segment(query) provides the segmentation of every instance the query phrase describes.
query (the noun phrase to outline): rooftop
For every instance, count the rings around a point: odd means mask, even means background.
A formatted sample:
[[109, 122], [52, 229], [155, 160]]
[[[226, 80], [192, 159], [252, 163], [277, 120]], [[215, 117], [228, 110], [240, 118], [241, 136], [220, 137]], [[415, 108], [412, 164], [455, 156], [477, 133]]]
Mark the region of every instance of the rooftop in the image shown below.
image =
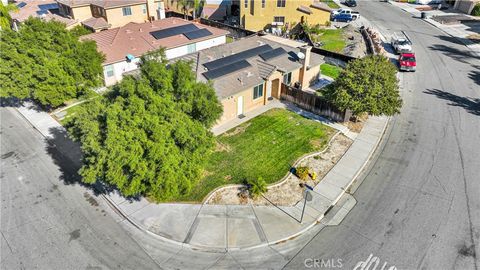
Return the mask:
[[102, 7], [106, 9], [117, 7], [132, 5], [145, 3], [148, 1], [144, 0], [57, 0], [59, 4], [60, 3], [67, 6], [72, 7], [79, 7], [83, 6], [90, 5], [90, 4]]
[[53, 0], [23, 0], [15, 3], [19, 10], [11, 11], [10, 14], [11, 18], [19, 22], [22, 22], [26, 20], [30, 17], [42, 18], [46, 20], [50, 20], [54, 19], [64, 23], [68, 26], [77, 22], [75, 20], [62, 17], [56, 14], [58, 7], [57, 3]]
[[[104, 64], [109, 64], [117, 62], [124, 61], [127, 54], [139, 57], [149, 51], [155, 50], [163, 47], [167, 49], [181, 46], [224, 35], [228, 33], [227, 31], [207, 26], [199, 23], [191, 22], [178, 18], [168, 18], [145, 23], [130, 23], [124, 26], [86, 35], [81, 38], [83, 40], [94, 40], [97, 44], [98, 50], [104, 53], [106, 57]], [[182, 31], [178, 32], [179, 28], [188, 28], [197, 35], [188, 34], [188, 38]], [[156, 34], [157, 40], [151, 33], [161, 31], [161, 34]]]
[[[193, 62], [192, 67], [197, 76], [197, 80], [206, 82], [211, 78], [217, 95], [220, 100], [227, 98], [246, 89], [262, 83], [275, 71], [279, 71], [283, 73], [287, 73], [302, 67], [297, 56], [300, 49], [283, 44], [261, 36], [253, 36], [230, 43], [214, 47], [171, 60], [172, 61], [185, 60]], [[323, 61], [323, 56], [311, 52], [309, 67], [314, 67], [319, 66]]]

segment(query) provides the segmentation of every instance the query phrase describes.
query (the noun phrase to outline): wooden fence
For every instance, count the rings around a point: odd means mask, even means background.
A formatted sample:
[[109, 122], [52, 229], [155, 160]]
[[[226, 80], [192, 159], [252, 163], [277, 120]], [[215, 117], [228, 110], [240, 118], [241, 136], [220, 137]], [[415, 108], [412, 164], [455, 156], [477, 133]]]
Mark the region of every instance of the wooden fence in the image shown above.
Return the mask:
[[326, 101], [320, 97], [315, 94], [296, 89], [282, 84], [281, 89], [281, 99], [288, 101], [293, 103], [299, 107], [310, 112], [323, 116], [330, 119], [334, 121], [343, 122], [348, 121], [352, 115], [349, 110], [341, 110], [337, 108], [332, 104]]

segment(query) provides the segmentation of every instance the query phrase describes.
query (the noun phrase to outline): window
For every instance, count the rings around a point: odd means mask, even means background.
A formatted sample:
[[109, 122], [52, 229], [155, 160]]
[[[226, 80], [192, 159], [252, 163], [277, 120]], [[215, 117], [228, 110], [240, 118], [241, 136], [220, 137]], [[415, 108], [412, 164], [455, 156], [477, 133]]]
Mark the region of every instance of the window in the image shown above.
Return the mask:
[[248, 8], [248, 0], [244, 0], [244, 7], [247, 8]]
[[145, 4], [142, 5], [142, 10], [143, 14], [147, 14], [147, 5]]
[[265, 8], [266, 4], [266, 0], [261, 0], [261, 4], [262, 8]]
[[132, 15], [131, 7], [124, 7], [122, 8], [123, 16], [127, 16]]
[[110, 77], [114, 76], [114, 72], [113, 65], [107, 65], [109, 66], [105, 66], [104, 70], [106, 75], [106, 77]]
[[286, 5], [286, 0], [277, 0], [277, 7], [285, 7]]
[[292, 76], [291, 72], [284, 74], [283, 79], [283, 83], [287, 85], [290, 85], [291, 83], [291, 76]]
[[253, 90], [253, 99], [257, 99], [261, 97], [263, 97], [263, 82], [262, 84], [255, 86]]
[[278, 23], [282, 23], [280, 24], [277, 25], [283, 25], [285, 21], [285, 17], [283, 16], [274, 16], [274, 22]]

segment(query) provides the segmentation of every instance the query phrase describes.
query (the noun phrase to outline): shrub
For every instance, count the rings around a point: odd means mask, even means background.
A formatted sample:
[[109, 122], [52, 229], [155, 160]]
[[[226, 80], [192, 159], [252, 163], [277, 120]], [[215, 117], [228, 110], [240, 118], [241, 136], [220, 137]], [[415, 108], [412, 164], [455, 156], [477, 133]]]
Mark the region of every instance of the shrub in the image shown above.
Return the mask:
[[312, 172], [311, 174], [310, 172], [310, 176], [312, 180], [316, 180], [317, 176], [317, 173], [316, 172]]
[[307, 180], [307, 179], [309, 175], [309, 168], [305, 166], [301, 166], [296, 168], [296, 173], [295, 171], [296, 176], [300, 178], [300, 179], [304, 181]]
[[255, 198], [259, 196], [263, 193], [267, 191], [267, 185], [265, 181], [262, 177], [259, 177], [255, 179], [251, 179], [247, 180], [247, 184], [249, 188], [250, 193], [253, 198]]
[[471, 15], [476, 16], [480, 16], [480, 3], [478, 4], [476, 4], [474, 8], [472, 10]]

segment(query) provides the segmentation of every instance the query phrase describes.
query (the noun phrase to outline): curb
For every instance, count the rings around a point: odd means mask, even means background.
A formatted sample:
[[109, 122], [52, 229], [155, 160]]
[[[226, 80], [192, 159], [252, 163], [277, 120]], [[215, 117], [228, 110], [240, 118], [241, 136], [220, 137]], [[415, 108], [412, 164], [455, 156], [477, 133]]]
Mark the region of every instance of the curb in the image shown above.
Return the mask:
[[[335, 200], [331, 203], [330, 207], [313, 222], [301, 230], [287, 237], [270, 242], [268, 240], [264, 243], [257, 245], [247, 247], [229, 248], [228, 246], [224, 248], [215, 248], [190, 244], [173, 240], [161, 235], [152, 232], [131, 218], [121, 209], [115, 204], [108, 194], [102, 194], [101, 196], [113, 211], [122, 218], [138, 229], [160, 240], [183, 247], [212, 252], [226, 252], [229, 250], [249, 250], [261, 247], [278, 244], [293, 239], [307, 231], [319, 223], [324, 217], [342, 197], [363, 171], [377, 150], [384, 137], [386, 129], [391, 120], [391, 116], [385, 120], [382, 132], [368, 156], [367, 160], [362, 165], [360, 169], [356, 173], [348, 185]], [[44, 137], [47, 137], [36, 128], [34, 124], [17, 109], [15, 110], [36, 130]], [[301, 161], [308, 156], [315, 155], [319, 153], [312, 153], [297, 160], [297, 163]], [[339, 131], [333, 136], [331, 140], [341, 132]], [[322, 151], [325, 151], [327, 148]]]

